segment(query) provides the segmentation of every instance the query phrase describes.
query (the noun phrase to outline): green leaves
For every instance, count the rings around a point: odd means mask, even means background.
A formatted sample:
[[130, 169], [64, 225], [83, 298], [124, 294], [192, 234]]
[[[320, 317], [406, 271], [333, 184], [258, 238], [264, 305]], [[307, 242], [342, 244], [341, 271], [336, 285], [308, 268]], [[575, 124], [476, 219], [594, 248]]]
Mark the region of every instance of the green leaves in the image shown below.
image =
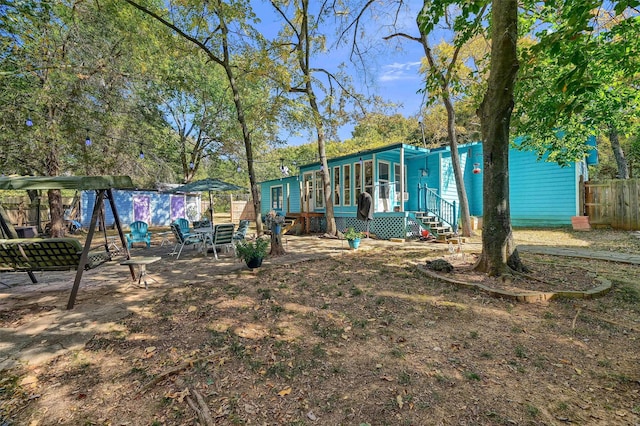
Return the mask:
[[[536, 149], [541, 153], [549, 149], [554, 150], [548, 159], [556, 159], [563, 163], [581, 159], [589, 149], [583, 144], [588, 136], [599, 134], [611, 126], [624, 132], [628, 132], [638, 125], [638, 96], [632, 85], [638, 78], [640, 47], [640, 23], [637, 13], [617, 15], [623, 12], [629, 2], [611, 4], [597, 1], [557, 1], [549, 2], [530, 16], [540, 20], [545, 30], [538, 33], [538, 37], [522, 49], [520, 57], [522, 65], [516, 91], [517, 101], [513, 117], [517, 133], [530, 135], [522, 146]], [[563, 129], [563, 137], [556, 136], [557, 129]]]

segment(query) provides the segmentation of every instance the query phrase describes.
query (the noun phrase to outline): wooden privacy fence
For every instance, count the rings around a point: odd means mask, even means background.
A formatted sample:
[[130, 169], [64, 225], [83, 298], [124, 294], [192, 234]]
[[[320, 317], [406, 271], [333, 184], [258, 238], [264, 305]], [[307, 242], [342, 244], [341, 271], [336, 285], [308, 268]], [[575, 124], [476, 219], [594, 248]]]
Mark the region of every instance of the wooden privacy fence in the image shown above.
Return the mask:
[[595, 227], [600, 226], [610, 226], [615, 229], [626, 230], [640, 230], [640, 179], [633, 179], [619, 180], [608, 180], [601, 182], [585, 182], [585, 213], [589, 218], [590, 224]]
[[[28, 196], [17, 197], [2, 197], [0, 201], [12, 224], [19, 226], [28, 225], [35, 225], [38, 221], [38, 213], [40, 216], [40, 221], [43, 225], [49, 221], [49, 207], [47, 197], [43, 196], [38, 200], [31, 201]], [[62, 197], [63, 207], [66, 209], [70, 208], [73, 201], [73, 197]]]

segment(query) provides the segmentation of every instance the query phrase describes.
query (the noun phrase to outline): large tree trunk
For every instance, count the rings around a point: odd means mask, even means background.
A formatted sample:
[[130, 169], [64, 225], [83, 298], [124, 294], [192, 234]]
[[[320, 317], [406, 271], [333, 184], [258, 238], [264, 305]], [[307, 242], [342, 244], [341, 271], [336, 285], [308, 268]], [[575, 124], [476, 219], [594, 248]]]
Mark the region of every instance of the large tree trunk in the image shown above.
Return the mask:
[[510, 272], [509, 268], [519, 271], [526, 270], [520, 259], [513, 239], [510, 216], [509, 189], [509, 126], [514, 103], [513, 90], [518, 68], [516, 52], [517, 32], [517, 0], [492, 0], [492, 36], [491, 69], [489, 77], [487, 91], [479, 109], [483, 141], [483, 218], [482, 253], [475, 268], [494, 276]]
[[630, 176], [628, 167], [624, 152], [621, 147], [619, 140], [619, 136], [616, 127], [610, 124], [609, 129], [609, 137], [611, 145], [616, 162], [618, 170], [618, 179], [629, 179]]
[[320, 115], [313, 91], [311, 87], [307, 88], [310, 92], [309, 96], [310, 102], [318, 121], [317, 127], [318, 145], [318, 150], [321, 161], [322, 169], [321, 173], [322, 175], [323, 193], [324, 197], [326, 226], [327, 226], [326, 233], [330, 235], [337, 235], [337, 228], [334, 214], [331, 181], [330, 172], [328, 167], [328, 163], [326, 155], [324, 129], [322, 124], [320, 121]]

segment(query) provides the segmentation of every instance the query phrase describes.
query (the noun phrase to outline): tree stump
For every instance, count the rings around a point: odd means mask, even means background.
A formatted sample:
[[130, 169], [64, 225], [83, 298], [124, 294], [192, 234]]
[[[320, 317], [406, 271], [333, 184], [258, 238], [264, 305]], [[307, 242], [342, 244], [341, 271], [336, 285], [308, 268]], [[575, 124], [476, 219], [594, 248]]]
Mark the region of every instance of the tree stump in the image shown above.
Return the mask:
[[282, 232], [285, 217], [272, 211], [266, 216], [265, 223], [266, 225], [271, 232], [270, 241], [271, 245], [270, 256], [278, 256], [286, 254], [282, 242], [281, 234]]

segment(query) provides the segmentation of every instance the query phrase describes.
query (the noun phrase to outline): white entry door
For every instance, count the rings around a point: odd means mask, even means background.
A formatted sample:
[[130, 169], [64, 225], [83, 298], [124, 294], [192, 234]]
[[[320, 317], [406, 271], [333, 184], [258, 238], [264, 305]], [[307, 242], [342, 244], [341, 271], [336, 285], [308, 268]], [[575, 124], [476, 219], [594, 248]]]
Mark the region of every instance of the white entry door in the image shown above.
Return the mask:
[[314, 184], [314, 172], [308, 172], [303, 174], [302, 186], [301, 191], [302, 197], [302, 212], [313, 212], [315, 203], [314, 195], [315, 191]]
[[383, 212], [389, 212], [392, 208], [391, 199], [390, 176], [390, 163], [380, 161], [378, 164], [378, 174], [377, 197], [377, 202], [376, 211]]

